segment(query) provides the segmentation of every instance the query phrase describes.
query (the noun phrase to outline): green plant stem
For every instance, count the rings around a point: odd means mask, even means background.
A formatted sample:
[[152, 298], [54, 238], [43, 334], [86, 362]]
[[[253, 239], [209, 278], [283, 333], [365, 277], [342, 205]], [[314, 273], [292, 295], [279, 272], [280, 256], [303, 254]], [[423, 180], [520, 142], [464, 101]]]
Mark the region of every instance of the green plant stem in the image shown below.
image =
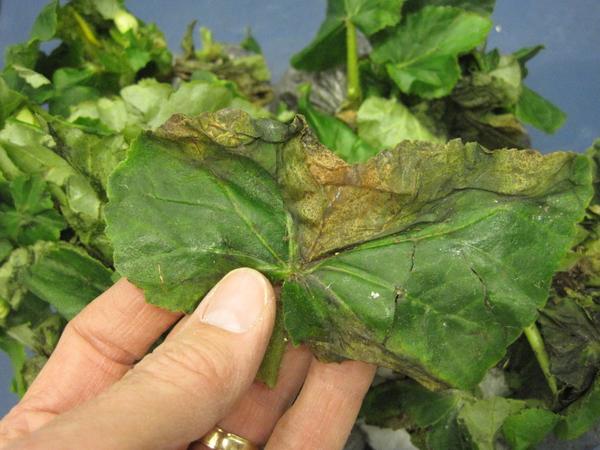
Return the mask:
[[92, 28], [88, 23], [77, 11], [73, 10], [73, 15], [81, 30], [84, 38], [87, 42], [96, 47], [102, 46], [96, 37]]
[[353, 106], [357, 106], [360, 104], [362, 97], [358, 60], [359, 56], [358, 54], [357, 33], [355, 25], [351, 21], [347, 20], [346, 25], [347, 60], [347, 104]]
[[535, 323], [524, 329], [525, 334], [534, 353], [551, 391], [554, 396], [558, 395], [558, 391], [556, 379], [550, 370], [550, 366], [549, 357], [545, 347], [543, 339]]

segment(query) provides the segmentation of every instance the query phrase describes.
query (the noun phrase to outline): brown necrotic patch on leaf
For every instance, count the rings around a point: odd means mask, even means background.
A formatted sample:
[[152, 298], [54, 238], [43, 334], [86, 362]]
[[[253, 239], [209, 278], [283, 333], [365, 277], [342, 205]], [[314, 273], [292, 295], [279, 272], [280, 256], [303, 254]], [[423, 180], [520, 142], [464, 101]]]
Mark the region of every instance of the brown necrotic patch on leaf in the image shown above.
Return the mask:
[[445, 145], [425, 142], [405, 141], [392, 150], [382, 152], [363, 164], [350, 165], [319, 143], [309, 130], [305, 129], [297, 140], [290, 140], [283, 149], [278, 170], [278, 179], [288, 200], [288, 205], [299, 221], [302, 255], [309, 261], [374, 238], [396, 233], [422, 222], [430, 222], [441, 218], [448, 210], [439, 203], [456, 191], [469, 189], [494, 192], [507, 197], [533, 197], [554, 190], [559, 191], [568, 187], [568, 181], [556, 184], [555, 179], [564, 177], [570, 169], [571, 156], [566, 153], [556, 153], [545, 156], [536, 151], [505, 150], [501, 152], [492, 152], [475, 143], [464, 144], [457, 139]]

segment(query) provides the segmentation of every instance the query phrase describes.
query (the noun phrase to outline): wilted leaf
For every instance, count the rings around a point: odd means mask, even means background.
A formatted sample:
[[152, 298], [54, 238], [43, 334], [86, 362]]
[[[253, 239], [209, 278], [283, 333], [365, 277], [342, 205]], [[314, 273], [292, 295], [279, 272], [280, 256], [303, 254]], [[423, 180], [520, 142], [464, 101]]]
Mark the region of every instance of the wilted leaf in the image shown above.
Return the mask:
[[[455, 142], [445, 145], [406, 143], [361, 165], [350, 166], [321, 146], [299, 121], [288, 125], [266, 120], [254, 121], [241, 112], [226, 111], [187, 121], [176, 117], [155, 134], [145, 133], [135, 143], [125, 163], [121, 164], [110, 179], [107, 215], [117, 270], [144, 290], [149, 301], [171, 309], [189, 311], [219, 278], [234, 267], [249, 266], [262, 271], [275, 282], [283, 282], [282, 295], [285, 328], [294, 343], [306, 342], [323, 360], [358, 359], [393, 368], [431, 386], [473, 387], [500, 358], [545, 303], [550, 279], [570, 246], [591, 195], [591, 175], [586, 157], [560, 153], [544, 156], [532, 151], [487, 151], [477, 145]], [[277, 152], [276, 179], [256, 163], [264, 152]]]
[[556, 435], [560, 438], [570, 440], [578, 438], [595, 426], [600, 418], [600, 378], [597, 378], [595, 382], [585, 394], [561, 413], [562, 419], [557, 425], [555, 431]]
[[[273, 99], [273, 93], [270, 85], [271, 73], [256, 41], [247, 38], [238, 45], [224, 44], [213, 40], [212, 32], [204, 27], [200, 29], [202, 41], [202, 50], [194, 51], [192, 34], [195, 22], [188, 29], [184, 42], [186, 49], [184, 56], [176, 60], [174, 69], [179, 78], [186, 80], [198, 80], [211, 81], [205, 79], [206, 73], [215, 80], [225, 80], [230, 82], [238, 95], [259, 106], [267, 105]], [[244, 46], [252, 47], [247, 50]]]
[[512, 109], [518, 102], [522, 92], [522, 74], [521, 67], [515, 58], [508, 56], [501, 56], [496, 64], [488, 70], [479, 70], [463, 77], [451, 94], [452, 100], [465, 108], [472, 109], [477, 108], [486, 112], [499, 108]]
[[[12, 244], [7, 240], [9, 239], [0, 239], [0, 263], [3, 263], [4, 261], [10, 254], [14, 248]], [[0, 316], [2, 315], [0, 312]]]
[[5, 53], [5, 58], [4, 62], [6, 68], [16, 64], [30, 69], [34, 69], [41, 54], [40, 47], [40, 42], [35, 39], [27, 42], [7, 46]]
[[517, 59], [520, 65], [523, 72], [523, 79], [528, 75], [528, 70], [526, 66], [527, 62], [539, 54], [545, 47], [542, 45], [535, 46], [522, 48], [513, 53], [512, 56]]
[[[44, 366], [47, 362], [49, 358], [43, 355], [37, 355], [27, 359], [22, 367], [20, 376], [22, 376], [26, 387], [29, 387], [33, 382]], [[25, 391], [21, 394], [21, 395], [25, 395]]]
[[0, 296], [3, 300], [3, 317], [0, 323], [0, 335], [5, 334], [30, 350], [46, 355], [51, 353], [56, 344], [64, 326], [64, 320], [51, 310], [50, 306], [35, 296], [23, 282], [26, 274], [34, 259], [34, 254], [30, 248], [19, 248], [14, 250], [6, 262], [0, 268]]
[[478, 111], [466, 110], [462, 110], [450, 116], [450, 135], [469, 142], [477, 142], [489, 149], [512, 148], [522, 149], [529, 148], [531, 141], [525, 128], [513, 114], [509, 113], [503, 113], [497, 114], [492, 112], [482, 113]]
[[[566, 394], [561, 402], [569, 402], [589, 389], [600, 370], [600, 295], [598, 288], [600, 284], [600, 218], [597, 214], [598, 199], [596, 196], [582, 225], [583, 238], [574, 248], [563, 271], [555, 275], [549, 302], [542, 312], [538, 322], [550, 359], [551, 371], [563, 387]], [[588, 152], [590, 159], [595, 160], [600, 152], [600, 148], [595, 144]], [[598, 193], [598, 172], [595, 176], [596, 193]], [[594, 166], [598, 171], [597, 160]]]
[[[74, 103], [68, 98], [77, 97], [81, 102], [85, 97], [90, 98], [99, 93], [116, 93], [122, 87], [134, 82], [142, 70], [145, 76], [165, 77], [171, 73], [171, 56], [162, 33], [153, 25], [148, 25], [137, 19], [124, 9], [123, 2], [114, 0], [103, 0], [95, 2], [83, 1], [72, 1], [62, 6], [57, 0], [52, 0], [39, 14], [34, 24], [29, 41], [12, 47], [7, 64], [12, 65], [17, 64], [29, 69], [38, 70], [51, 80], [57, 70], [80, 70], [93, 72], [93, 79], [81, 80], [67, 90], [57, 90], [51, 102], [51, 110], [68, 116], [68, 105]], [[59, 40], [59, 44], [48, 56], [39, 51], [40, 41]]]
[[[552, 373], [562, 382], [579, 392], [585, 391], [593, 381], [600, 367], [600, 309], [595, 306], [592, 298], [586, 298], [586, 291], [574, 292], [572, 288], [566, 287], [567, 291], [561, 289], [566, 298], [562, 298], [555, 293], [540, 317], [540, 326], [543, 331], [543, 335], [550, 357]], [[587, 311], [577, 303], [578, 297], [585, 301], [590, 301]], [[560, 286], [562, 276], [558, 275], [557, 282]], [[577, 279], [575, 272], [572, 276]]]

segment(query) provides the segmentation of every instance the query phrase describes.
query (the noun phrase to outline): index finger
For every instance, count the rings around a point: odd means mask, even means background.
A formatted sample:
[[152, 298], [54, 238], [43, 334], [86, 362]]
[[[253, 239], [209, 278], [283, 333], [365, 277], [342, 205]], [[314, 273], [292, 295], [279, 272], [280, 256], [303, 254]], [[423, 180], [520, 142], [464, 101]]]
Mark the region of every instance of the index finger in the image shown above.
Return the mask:
[[118, 380], [139, 360], [146, 354], [149, 348], [181, 315], [167, 311], [146, 303], [143, 292], [125, 279], [122, 279], [92, 302], [68, 324], [53, 354], [25, 395], [22, 401], [9, 414], [0, 425], [0, 434], [3, 428], [18, 432], [29, 432], [42, 426], [55, 416], [72, 408], [95, 396]]

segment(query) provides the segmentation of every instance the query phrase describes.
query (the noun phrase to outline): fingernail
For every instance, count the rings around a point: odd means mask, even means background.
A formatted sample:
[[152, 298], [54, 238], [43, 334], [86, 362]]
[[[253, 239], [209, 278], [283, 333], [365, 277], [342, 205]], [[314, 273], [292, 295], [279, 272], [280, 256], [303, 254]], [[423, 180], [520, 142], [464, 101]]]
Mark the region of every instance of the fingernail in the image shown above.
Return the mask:
[[228, 331], [236, 333], [244, 333], [252, 328], [262, 315], [267, 301], [267, 280], [256, 271], [249, 269], [238, 269], [230, 273], [218, 283], [203, 301], [198, 311], [201, 315], [201, 321]]

